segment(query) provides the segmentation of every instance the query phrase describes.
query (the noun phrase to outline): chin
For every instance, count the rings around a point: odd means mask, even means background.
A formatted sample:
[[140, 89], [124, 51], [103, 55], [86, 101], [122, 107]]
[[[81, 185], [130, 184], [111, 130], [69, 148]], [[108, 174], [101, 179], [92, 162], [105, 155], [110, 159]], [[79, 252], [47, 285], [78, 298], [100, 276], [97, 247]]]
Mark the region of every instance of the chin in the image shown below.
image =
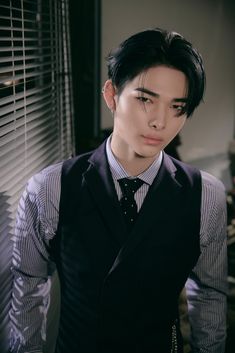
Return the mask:
[[157, 150], [153, 151], [136, 151], [136, 155], [141, 158], [154, 158], [159, 154], [161, 150], [159, 149], [160, 150], [155, 151]]

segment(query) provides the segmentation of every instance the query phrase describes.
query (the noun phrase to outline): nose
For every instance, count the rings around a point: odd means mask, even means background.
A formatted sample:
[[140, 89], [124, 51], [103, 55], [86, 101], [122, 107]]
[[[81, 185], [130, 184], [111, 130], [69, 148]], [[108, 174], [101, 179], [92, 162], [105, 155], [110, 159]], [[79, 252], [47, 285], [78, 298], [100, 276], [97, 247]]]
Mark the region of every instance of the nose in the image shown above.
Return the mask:
[[153, 115], [149, 121], [149, 127], [150, 127], [157, 130], [162, 130], [166, 127], [167, 113], [166, 109], [164, 106], [160, 106], [160, 104], [155, 111]]

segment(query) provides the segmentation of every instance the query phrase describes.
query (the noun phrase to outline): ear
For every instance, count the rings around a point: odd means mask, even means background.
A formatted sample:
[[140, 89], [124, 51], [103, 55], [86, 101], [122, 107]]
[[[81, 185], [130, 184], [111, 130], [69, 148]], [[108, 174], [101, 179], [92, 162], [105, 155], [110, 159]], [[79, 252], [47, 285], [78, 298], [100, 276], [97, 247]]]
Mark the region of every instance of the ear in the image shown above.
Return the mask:
[[116, 96], [116, 90], [111, 80], [107, 80], [105, 83], [102, 91], [104, 99], [107, 105], [107, 106], [112, 112], [115, 111], [116, 107], [115, 94]]

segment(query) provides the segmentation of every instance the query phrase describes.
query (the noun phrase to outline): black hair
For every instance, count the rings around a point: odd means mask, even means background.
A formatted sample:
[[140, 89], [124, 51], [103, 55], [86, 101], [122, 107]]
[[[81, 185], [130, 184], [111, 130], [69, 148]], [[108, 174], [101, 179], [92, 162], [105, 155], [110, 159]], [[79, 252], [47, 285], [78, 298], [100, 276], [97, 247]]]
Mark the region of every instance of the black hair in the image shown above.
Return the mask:
[[186, 113], [188, 118], [203, 99], [205, 84], [205, 74], [201, 54], [182, 36], [175, 32], [171, 32], [158, 28], [146, 30], [133, 35], [124, 41], [115, 49], [111, 51], [107, 58], [108, 72], [108, 76], [116, 88], [119, 95], [124, 88], [126, 83], [132, 80], [138, 75], [148, 69], [159, 65], [163, 65], [177, 69], [184, 73], [188, 80], [187, 102], [181, 114]]

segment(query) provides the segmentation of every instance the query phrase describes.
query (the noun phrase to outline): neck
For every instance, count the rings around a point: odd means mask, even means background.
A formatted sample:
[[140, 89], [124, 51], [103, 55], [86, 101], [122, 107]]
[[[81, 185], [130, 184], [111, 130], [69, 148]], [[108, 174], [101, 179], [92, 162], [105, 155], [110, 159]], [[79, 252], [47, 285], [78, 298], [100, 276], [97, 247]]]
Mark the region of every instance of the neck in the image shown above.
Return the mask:
[[157, 157], [157, 156], [147, 158], [145, 157], [139, 156], [138, 154], [130, 155], [123, 155], [115, 153], [115, 150], [112, 150], [113, 153], [115, 157], [125, 170], [130, 176], [137, 176], [147, 170], [151, 165]]
[[148, 169], [153, 162], [159, 155], [153, 155], [148, 157], [137, 154], [136, 152], [129, 148], [128, 149], [128, 145], [121, 140], [119, 139], [113, 134], [112, 137], [110, 145], [112, 151], [115, 157], [129, 175], [134, 176], [136, 176], [142, 173]]

